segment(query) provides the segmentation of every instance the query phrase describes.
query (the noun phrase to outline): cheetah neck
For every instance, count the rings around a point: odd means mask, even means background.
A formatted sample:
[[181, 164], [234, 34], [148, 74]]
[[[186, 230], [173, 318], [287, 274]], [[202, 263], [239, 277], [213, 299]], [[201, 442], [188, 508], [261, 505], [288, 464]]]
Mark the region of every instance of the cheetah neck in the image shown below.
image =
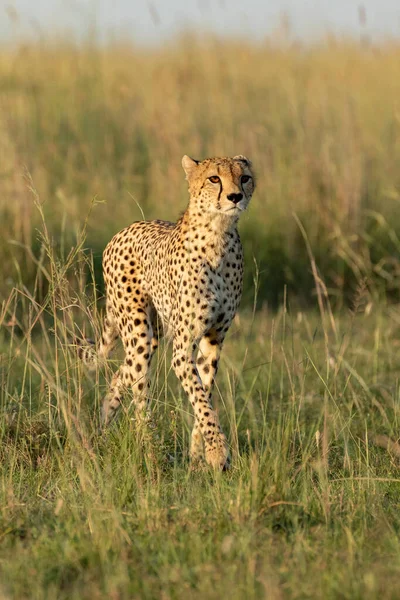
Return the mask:
[[199, 209], [193, 208], [189, 205], [189, 206], [183, 215], [181, 220], [184, 227], [187, 231], [207, 231], [215, 237], [222, 237], [228, 233], [237, 230], [238, 216], [216, 212], [203, 212]]
[[184, 214], [181, 220], [181, 225], [182, 231], [188, 250], [192, 251], [198, 249], [202, 254], [209, 264], [216, 268], [222, 263], [227, 251], [229, 241], [237, 230], [237, 226], [238, 218], [218, 213], [202, 213], [198, 211], [193, 212], [188, 209]]

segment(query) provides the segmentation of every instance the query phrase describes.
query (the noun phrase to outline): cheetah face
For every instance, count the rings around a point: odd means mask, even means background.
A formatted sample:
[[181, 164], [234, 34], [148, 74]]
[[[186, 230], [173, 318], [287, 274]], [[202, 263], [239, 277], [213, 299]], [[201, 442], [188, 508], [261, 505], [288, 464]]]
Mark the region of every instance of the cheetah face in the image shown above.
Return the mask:
[[182, 163], [189, 185], [191, 200], [202, 212], [217, 213], [237, 218], [247, 207], [255, 188], [255, 181], [251, 163], [246, 157], [240, 155], [232, 158], [213, 158], [200, 161], [196, 161], [187, 156], [183, 156]]

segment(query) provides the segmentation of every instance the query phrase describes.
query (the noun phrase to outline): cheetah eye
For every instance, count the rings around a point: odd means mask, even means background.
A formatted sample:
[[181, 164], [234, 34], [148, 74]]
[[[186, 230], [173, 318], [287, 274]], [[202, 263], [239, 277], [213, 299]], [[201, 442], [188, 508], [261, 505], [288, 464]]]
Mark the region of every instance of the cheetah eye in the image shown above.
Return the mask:
[[241, 181], [243, 184], [248, 183], [251, 179], [251, 177], [247, 175], [245, 175], [241, 177]]
[[213, 176], [209, 177], [209, 180], [213, 183], [215, 184], [220, 182], [220, 178], [217, 176]]

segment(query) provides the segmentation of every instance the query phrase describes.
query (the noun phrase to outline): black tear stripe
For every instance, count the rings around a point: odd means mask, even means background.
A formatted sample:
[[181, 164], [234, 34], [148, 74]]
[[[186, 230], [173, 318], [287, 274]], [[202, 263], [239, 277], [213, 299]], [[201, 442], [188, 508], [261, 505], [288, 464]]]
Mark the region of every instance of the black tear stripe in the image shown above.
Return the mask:
[[[239, 186], [242, 192], [244, 197], [246, 200], [248, 199], [246, 194], [241, 180], [241, 175], [239, 178]], [[247, 163], [244, 159], [240, 159], [241, 162], [247, 164]], [[232, 179], [233, 177], [233, 170], [232, 172]], [[232, 171], [232, 166], [231, 169]]]
[[[217, 200], [217, 208], [218, 210], [221, 208], [220, 203], [220, 199], [222, 191], [222, 181], [220, 177], [220, 189]], [[219, 164], [217, 164], [217, 171], [219, 177], [220, 175], [220, 173]]]
[[220, 209], [221, 208], [220, 203], [220, 199], [222, 192], [222, 180], [220, 183], [220, 189], [217, 200], [217, 209]]
[[231, 164], [229, 164], [229, 167], [231, 178], [233, 182], [235, 181], [233, 169], [233, 165]]

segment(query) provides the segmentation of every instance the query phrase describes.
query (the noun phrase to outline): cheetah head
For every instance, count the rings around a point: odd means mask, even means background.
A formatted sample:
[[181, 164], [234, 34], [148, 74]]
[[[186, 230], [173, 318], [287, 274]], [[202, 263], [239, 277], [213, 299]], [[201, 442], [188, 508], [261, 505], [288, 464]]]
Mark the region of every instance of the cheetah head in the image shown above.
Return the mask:
[[246, 157], [239, 155], [232, 158], [211, 158], [201, 161], [197, 161], [185, 155], [182, 160], [182, 165], [189, 183], [190, 203], [195, 205], [202, 213], [207, 212], [215, 214], [223, 214], [237, 219], [248, 205], [255, 188], [255, 181], [251, 162]]

